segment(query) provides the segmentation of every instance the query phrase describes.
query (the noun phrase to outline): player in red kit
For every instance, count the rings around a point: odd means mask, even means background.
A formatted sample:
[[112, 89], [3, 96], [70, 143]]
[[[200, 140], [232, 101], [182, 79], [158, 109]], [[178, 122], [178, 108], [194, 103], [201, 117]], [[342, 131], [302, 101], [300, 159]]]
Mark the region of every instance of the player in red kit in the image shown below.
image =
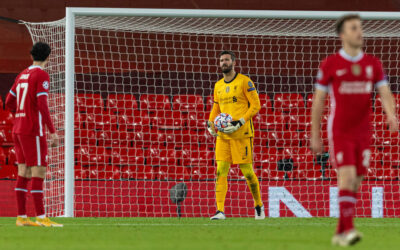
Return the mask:
[[[31, 52], [33, 64], [18, 75], [6, 99], [6, 105], [14, 114], [13, 137], [18, 166], [18, 176], [15, 190], [17, 199], [18, 214], [16, 224], [18, 226], [34, 226], [61, 227], [62, 225], [54, 222], [45, 216], [43, 197], [43, 184], [46, 173], [47, 155], [46, 126], [50, 133], [51, 142], [52, 146], [57, 146], [58, 142], [58, 138], [54, 127], [51, 120], [47, 100], [50, 83], [49, 75], [43, 69], [47, 63], [51, 50], [49, 45], [42, 42], [38, 42], [33, 45]], [[26, 195], [28, 191], [27, 186], [31, 179], [31, 193], [33, 197], [34, 205], [36, 212], [36, 222], [31, 221], [26, 214]]]
[[330, 150], [330, 158], [333, 165], [338, 171], [338, 188], [339, 218], [337, 231], [332, 240], [332, 244], [342, 246], [352, 245], [361, 240], [362, 234], [355, 230], [353, 223], [357, 193], [363, 177], [369, 167], [371, 130], [370, 119], [371, 101], [374, 87], [378, 91], [381, 97], [389, 129], [393, 132], [398, 130], [398, 123], [395, 113], [394, 99], [391, 92], [385, 75], [380, 60], [373, 56], [363, 53], [362, 49], [363, 43], [363, 34], [360, 16], [352, 14], [344, 16], [337, 21], [336, 30], [342, 41], [342, 49], [337, 53], [328, 57], [322, 62], [318, 73], [312, 109], [312, 124], [311, 147], [315, 153], [322, 153], [322, 144], [320, 136], [320, 123], [326, 96], [329, 92], [331, 103], [331, 109], [328, 124], [328, 135]]

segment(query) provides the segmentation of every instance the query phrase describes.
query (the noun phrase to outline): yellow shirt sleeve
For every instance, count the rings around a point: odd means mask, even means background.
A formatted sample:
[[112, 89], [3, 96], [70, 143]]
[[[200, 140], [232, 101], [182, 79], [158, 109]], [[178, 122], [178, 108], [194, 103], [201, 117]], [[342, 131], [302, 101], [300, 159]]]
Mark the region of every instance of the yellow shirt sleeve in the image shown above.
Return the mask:
[[214, 99], [213, 97], [214, 103], [212, 109], [209, 116], [209, 121], [214, 122], [215, 118], [221, 113], [219, 105], [219, 100], [216, 89], [215, 88], [214, 86]]
[[243, 84], [243, 91], [248, 100], [250, 104], [250, 106], [248, 110], [243, 117], [246, 122], [256, 115], [261, 108], [261, 106], [258, 94], [254, 84], [249, 78], [246, 79], [248, 79], [247, 83], [244, 79]]

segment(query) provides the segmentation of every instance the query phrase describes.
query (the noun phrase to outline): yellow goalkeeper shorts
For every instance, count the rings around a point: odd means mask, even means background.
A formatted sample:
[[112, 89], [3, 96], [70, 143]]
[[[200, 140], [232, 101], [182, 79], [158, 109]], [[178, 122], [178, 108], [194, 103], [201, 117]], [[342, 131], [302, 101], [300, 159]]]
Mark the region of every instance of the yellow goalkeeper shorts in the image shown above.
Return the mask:
[[253, 139], [252, 137], [240, 139], [228, 139], [228, 140], [217, 137], [216, 146], [216, 161], [224, 161], [229, 162], [233, 164], [245, 164], [252, 163], [253, 159]]

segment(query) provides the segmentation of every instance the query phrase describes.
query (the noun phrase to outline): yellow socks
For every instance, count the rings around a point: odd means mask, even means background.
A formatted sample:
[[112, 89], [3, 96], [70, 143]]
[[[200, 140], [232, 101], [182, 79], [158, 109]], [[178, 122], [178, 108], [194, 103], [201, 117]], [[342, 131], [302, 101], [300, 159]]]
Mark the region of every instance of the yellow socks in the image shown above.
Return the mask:
[[240, 164], [240, 168], [242, 173], [246, 179], [249, 188], [252, 194], [254, 201], [254, 206], [262, 206], [263, 204], [261, 199], [259, 182], [257, 177], [254, 172], [252, 165], [253, 164]]
[[230, 164], [229, 162], [219, 161], [217, 161], [217, 172], [216, 191], [216, 195], [217, 209], [220, 211], [224, 212], [224, 204], [226, 195], [228, 188], [228, 184], [227, 177], [229, 172]]

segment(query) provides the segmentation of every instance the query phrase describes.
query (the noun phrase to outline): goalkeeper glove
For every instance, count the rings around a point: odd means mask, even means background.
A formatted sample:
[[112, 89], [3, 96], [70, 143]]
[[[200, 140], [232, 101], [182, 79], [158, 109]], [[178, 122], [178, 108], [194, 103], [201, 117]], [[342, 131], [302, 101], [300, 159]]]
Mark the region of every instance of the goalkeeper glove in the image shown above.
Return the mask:
[[217, 137], [218, 135], [215, 130], [214, 123], [210, 121], [207, 121], [207, 128], [209, 132], [213, 137]]
[[223, 129], [223, 132], [227, 134], [231, 134], [238, 130], [241, 126], [245, 124], [245, 122], [244, 118], [242, 118], [236, 121], [232, 121], [232, 122], [228, 124], [228, 127]]

